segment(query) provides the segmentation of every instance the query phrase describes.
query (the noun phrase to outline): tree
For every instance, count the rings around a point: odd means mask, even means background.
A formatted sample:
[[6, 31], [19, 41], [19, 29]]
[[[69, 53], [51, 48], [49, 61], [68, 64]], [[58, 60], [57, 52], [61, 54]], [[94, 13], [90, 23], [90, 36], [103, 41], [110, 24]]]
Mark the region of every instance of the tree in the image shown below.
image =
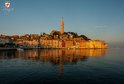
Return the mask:
[[52, 34], [55, 35], [59, 35], [59, 32], [56, 32], [56, 31]]
[[68, 34], [68, 32], [64, 32], [63, 34]]
[[43, 36], [44, 35], [47, 33], [43, 32]]
[[68, 32], [68, 33], [72, 34], [74, 38], [78, 37], [78, 34], [74, 32]]
[[80, 35], [79, 37], [81, 37], [85, 40], [91, 40], [89, 38], [84, 35]]

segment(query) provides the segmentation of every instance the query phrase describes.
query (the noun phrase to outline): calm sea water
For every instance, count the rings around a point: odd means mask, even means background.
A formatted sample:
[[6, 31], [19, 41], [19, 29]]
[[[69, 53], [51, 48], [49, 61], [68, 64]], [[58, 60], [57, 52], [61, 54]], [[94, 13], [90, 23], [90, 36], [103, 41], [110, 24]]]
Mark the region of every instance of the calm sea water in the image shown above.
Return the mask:
[[65, 83], [82, 84], [108, 84], [124, 84], [124, 49], [116, 49], [113, 48], [105, 50], [106, 49], [94, 49], [70, 50], [60, 50], [55, 49], [51, 50], [35, 50], [15, 51], [0, 51], [0, 84], [28, 84], [32, 83], [37, 84], [44, 84], [49, 83], [51, 84], [56, 83], [61, 84]]

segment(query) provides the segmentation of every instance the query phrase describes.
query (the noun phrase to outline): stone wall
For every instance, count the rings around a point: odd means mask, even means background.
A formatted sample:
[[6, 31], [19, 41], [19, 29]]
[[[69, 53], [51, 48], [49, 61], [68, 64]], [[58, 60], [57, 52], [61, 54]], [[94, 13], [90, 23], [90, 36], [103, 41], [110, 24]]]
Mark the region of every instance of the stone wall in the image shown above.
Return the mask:
[[95, 40], [91, 40], [87, 41], [81, 41], [80, 44], [80, 48], [107, 48], [108, 47], [107, 43], [103, 42], [105, 41]]
[[[94, 48], [92, 49], [99, 48], [107, 48], [107, 46], [108, 48], [107, 43], [103, 42], [105, 41], [97, 40], [82, 40], [78, 41], [72, 40], [40, 40], [40, 47], [43, 48]], [[30, 40], [32, 41], [24, 40], [19, 40], [15, 42], [17, 43], [16, 44], [28, 45], [26, 46], [31, 47], [35, 47], [39, 45], [37, 44], [39, 44], [37, 40]]]

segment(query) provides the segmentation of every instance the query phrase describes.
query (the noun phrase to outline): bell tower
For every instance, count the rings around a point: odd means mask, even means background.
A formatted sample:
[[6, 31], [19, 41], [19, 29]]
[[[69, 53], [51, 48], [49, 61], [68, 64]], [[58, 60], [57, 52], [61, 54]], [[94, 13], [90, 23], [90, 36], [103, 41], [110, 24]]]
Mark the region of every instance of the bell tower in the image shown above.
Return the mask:
[[60, 23], [60, 33], [63, 34], [64, 32], [64, 23], [63, 18], [61, 18]]

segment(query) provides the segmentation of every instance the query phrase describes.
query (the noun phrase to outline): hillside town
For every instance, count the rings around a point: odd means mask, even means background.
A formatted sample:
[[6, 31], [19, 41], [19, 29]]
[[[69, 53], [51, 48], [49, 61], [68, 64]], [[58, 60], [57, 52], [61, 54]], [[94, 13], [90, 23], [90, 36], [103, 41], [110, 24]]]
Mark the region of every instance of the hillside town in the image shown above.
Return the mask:
[[58, 48], [56, 49], [61, 48], [59, 49], [64, 48], [69, 48], [67, 49], [74, 48], [106, 48], [108, 47], [106, 42], [105, 41], [97, 40], [92, 40], [87, 37], [84, 35], [78, 35], [77, 33], [73, 32], [65, 32], [64, 29], [64, 22], [63, 18], [61, 18], [60, 23], [60, 31], [56, 30], [53, 30], [49, 33], [51, 34], [47, 34], [43, 32], [42, 31], [40, 35], [38, 34], [33, 34], [17, 35], [11, 35], [13, 36], [6, 35], [2, 35], [1, 33], [0, 38], [0, 48], [20, 48], [25, 49], [42, 48]]

